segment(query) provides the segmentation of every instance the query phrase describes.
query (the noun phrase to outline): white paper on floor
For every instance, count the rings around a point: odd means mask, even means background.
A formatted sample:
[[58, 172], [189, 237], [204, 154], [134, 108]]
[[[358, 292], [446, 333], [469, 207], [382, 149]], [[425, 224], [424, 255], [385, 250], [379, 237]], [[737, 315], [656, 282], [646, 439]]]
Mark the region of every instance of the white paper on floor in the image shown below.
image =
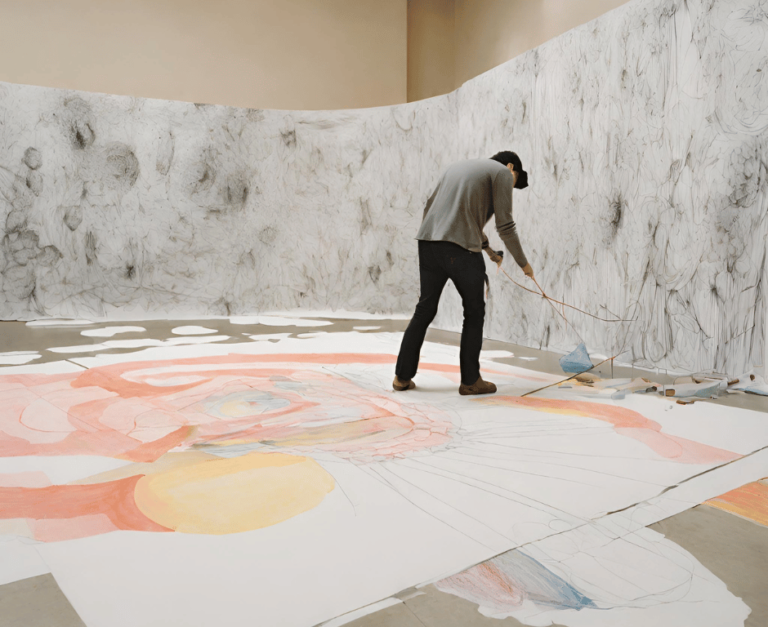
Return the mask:
[[[500, 388], [493, 397], [459, 397], [458, 348], [426, 343], [413, 392], [391, 392], [392, 372], [402, 333], [325, 333], [315, 338], [173, 347], [166, 344], [130, 354], [106, 354], [74, 360], [89, 370], [74, 388], [67, 381], [15, 380], [3, 393], [17, 399], [35, 431], [25, 431], [23, 423], [0, 421], [35, 452], [61, 445], [61, 426], [51, 423], [49, 435], [43, 406], [24, 409], [32, 401], [62, 406], [90, 403], [89, 423], [115, 436], [107, 441], [92, 429], [78, 434], [72, 446], [111, 447], [112, 455], [134, 455], [140, 475], [173, 471], [153, 470], [152, 456], [122, 450], [131, 437], [147, 448], [177, 437], [163, 448], [176, 456], [207, 455], [207, 462], [241, 463], [267, 453], [305, 459], [314, 476], [330, 477], [333, 488], [318, 504], [275, 523], [234, 533], [127, 531], [140, 517], [120, 522], [123, 530], [39, 544], [38, 549], [86, 625], [189, 625], [316, 624], [386, 598], [406, 588], [462, 570], [510, 549], [588, 525], [606, 514], [657, 498], [667, 489], [705, 471], [727, 464], [768, 444], [768, 423], [752, 412], [700, 404], [684, 408], [656, 398], [633, 396], [625, 400], [567, 398], [519, 398], [521, 393], [561, 378], [498, 363], [484, 365], [483, 374]], [[235, 503], [261, 503], [238, 489], [231, 499], [204, 508], [216, 512]], [[222, 518], [251, 521], [260, 509]], [[733, 617], [740, 612], [726, 603], [723, 610]], [[53, 531], [72, 534], [68, 526]]]
[[330, 319], [353, 320], [410, 320], [411, 314], [374, 314], [365, 312], [340, 309], [332, 310], [314, 310], [296, 309], [298, 310], [278, 311], [269, 312], [270, 315], [286, 317], [321, 318]]
[[50, 570], [41, 558], [34, 545], [28, 541], [5, 535], [4, 526], [5, 521], [0, 520], [0, 585], [2, 585], [48, 573]]
[[291, 336], [291, 333], [278, 333], [274, 334], [260, 334], [256, 335], [244, 334], [249, 337], [255, 341], [279, 341], [287, 338]]
[[230, 336], [224, 335], [207, 335], [205, 336], [197, 336], [170, 338], [163, 341], [164, 345], [171, 346], [193, 345], [220, 342], [230, 339]]
[[483, 350], [480, 355], [481, 359], [490, 359], [509, 358], [514, 357], [514, 353], [504, 350]]
[[[90, 352], [95, 352], [108, 349], [108, 347], [102, 343], [96, 343], [98, 344], [76, 345], [57, 347], [53, 347], [46, 349], [50, 352], [58, 354], [64, 354]], [[154, 340], [145, 340], [151, 343], [149, 344], [144, 344], [144, 346], [151, 346]]]
[[70, 360], [65, 360], [61, 361], [54, 361], [45, 363], [14, 366], [8, 366], [0, 367], [0, 376], [5, 375], [15, 375], [19, 374], [24, 375], [47, 374], [45, 375], [65, 374], [82, 371], [84, 368], [71, 362]]
[[10, 352], [0, 353], [0, 365], [21, 365], [29, 363], [41, 357], [39, 353], [32, 351], [14, 351]]
[[751, 454], [709, 472], [680, 483], [656, 497], [640, 503], [626, 510], [614, 513], [601, 519], [601, 523], [615, 525], [619, 530], [634, 531], [685, 511], [708, 500], [737, 488], [748, 483], [762, 479], [768, 475], [768, 448], [763, 448]]
[[45, 318], [47, 319], [35, 320], [26, 322], [26, 326], [35, 327], [45, 327], [50, 326], [54, 327], [67, 326], [88, 326], [96, 323], [92, 321], [83, 319], [59, 319]]
[[300, 318], [273, 316], [263, 316], [235, 316], [228, 318], [232, 324], [243, 325], [261, 325], [283, 327], [288, 326], [311, 327], [329, 326], [333, 324], [332, 322], [320, 320], [312, 320], [304, 318]]
[[179, 335], [204, 335], [218, 332], [216, 331], [218, 330], [194, 325], [190, 325], [188, 326], [183, 326], [177, 327], [172, 330], [172, 333]]
[[111, 326], [95, 329], [86, 330], [81, 332], [81, 335], [89, 337], [112, 337], [115, 335], [123, 333], [131, 333], [144, 332], [147, 330], [143, 327], [137, 326], [129, 326]]
[[47, 350], [54, 353], [63, 354], [71, 354], [102, 351], [112, 349], [135, 349], [151, 347], [193, 345], [220, 342], [230, 339], [230, 336], [223, 335], [209, 336], [211, 335], [201, 336], [194, 335], [169, 338], [165, 340], [160, 340], [149, 338], [145, 338], [118, 340], [110, 340], [102, 343], [48, 348]]

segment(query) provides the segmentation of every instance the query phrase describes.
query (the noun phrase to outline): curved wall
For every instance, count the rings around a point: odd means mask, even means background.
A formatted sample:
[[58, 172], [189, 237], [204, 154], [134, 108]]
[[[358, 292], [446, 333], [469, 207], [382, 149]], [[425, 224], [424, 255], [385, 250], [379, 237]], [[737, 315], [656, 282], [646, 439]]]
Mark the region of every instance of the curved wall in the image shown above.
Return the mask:
[[[747, 0], [637, 0], [480, 76], [448, 96], [386, 108], [337, 112], [256, 111], [70, 92], [5, 84], [0, 89], [0, 222], [4, 227], [0, 313], [5, 318], [63, 315], [125, 317], [223, 314], [294, 308], [410, 312], [416, 300], [415, 236], [425, 200], [443, 168], [457, 158], [484, 157], [499, 149], [516, 148], [531, 173], [532, 187], [515, 195], [515, 214], [530, 261], [548, 292], [584, 309], [637, 321], [613, 326], [570, 314], [574, 328], [565, 329], [545, 302], [494, 278], [486, 333], [491, 337], [569, 351], [582, 335], [593, 352], [624, 353], [624, 361], [688, 371], [718, 369], [735, 375], [764, 362], [768, 135], [767, 16]], [[436, 322], [455, 329], [462, 321], [458, 300], [451, 287]]]

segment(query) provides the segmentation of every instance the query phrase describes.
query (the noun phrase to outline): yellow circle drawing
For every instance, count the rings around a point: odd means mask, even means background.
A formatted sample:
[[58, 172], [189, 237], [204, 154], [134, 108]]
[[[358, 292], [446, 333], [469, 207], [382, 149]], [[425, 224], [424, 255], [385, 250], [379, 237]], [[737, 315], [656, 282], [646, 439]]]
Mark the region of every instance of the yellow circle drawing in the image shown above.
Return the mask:
[[156, 523], [183, 533], [212, 534], [227, 534], [248, 531], [274, 525], [316, 507], [335, 486], [332, 476], [311, 458], [280, 453], [250, 453], [236, 458], [210, 460], [145, 476], [138, 481], [135, 490], [135, 501], [142, 513]]

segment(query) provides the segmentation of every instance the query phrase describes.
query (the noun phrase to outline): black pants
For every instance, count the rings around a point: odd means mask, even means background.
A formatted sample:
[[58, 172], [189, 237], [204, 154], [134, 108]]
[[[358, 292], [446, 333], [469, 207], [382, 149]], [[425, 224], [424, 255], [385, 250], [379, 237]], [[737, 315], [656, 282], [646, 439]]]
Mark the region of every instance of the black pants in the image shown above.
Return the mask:
[[427, 329], [437, 313], [440, 296], [448, 279], [452, 280], [462, 298], [464, 315], [460, 349], [460, 367], [462, 384], [473, 385], [480, 376], [479, 357], [482, 345], [485, 310], [484, 288], [486, 279], [485, 265], [482, 254], [469, 251], [451, 242], [437, 242], [419, 241], [420, 297], [414, 314], [403, 338], [396, 367], [396, 376], [403, 381], [411, 380], [417, 371], [420, 353]]

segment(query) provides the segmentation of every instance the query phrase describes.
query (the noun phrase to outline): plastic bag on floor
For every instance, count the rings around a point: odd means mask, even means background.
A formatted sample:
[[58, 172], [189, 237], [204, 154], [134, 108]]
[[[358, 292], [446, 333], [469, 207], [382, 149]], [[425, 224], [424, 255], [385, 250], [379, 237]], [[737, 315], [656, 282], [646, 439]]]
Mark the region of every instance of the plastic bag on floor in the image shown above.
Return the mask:
[[560, 358], [559, 362], [564, 372], [571, 373], [580, 373], [591, 369], [593, 366], [589, 357], [585, 344], [581, 343], [574, 351]]

